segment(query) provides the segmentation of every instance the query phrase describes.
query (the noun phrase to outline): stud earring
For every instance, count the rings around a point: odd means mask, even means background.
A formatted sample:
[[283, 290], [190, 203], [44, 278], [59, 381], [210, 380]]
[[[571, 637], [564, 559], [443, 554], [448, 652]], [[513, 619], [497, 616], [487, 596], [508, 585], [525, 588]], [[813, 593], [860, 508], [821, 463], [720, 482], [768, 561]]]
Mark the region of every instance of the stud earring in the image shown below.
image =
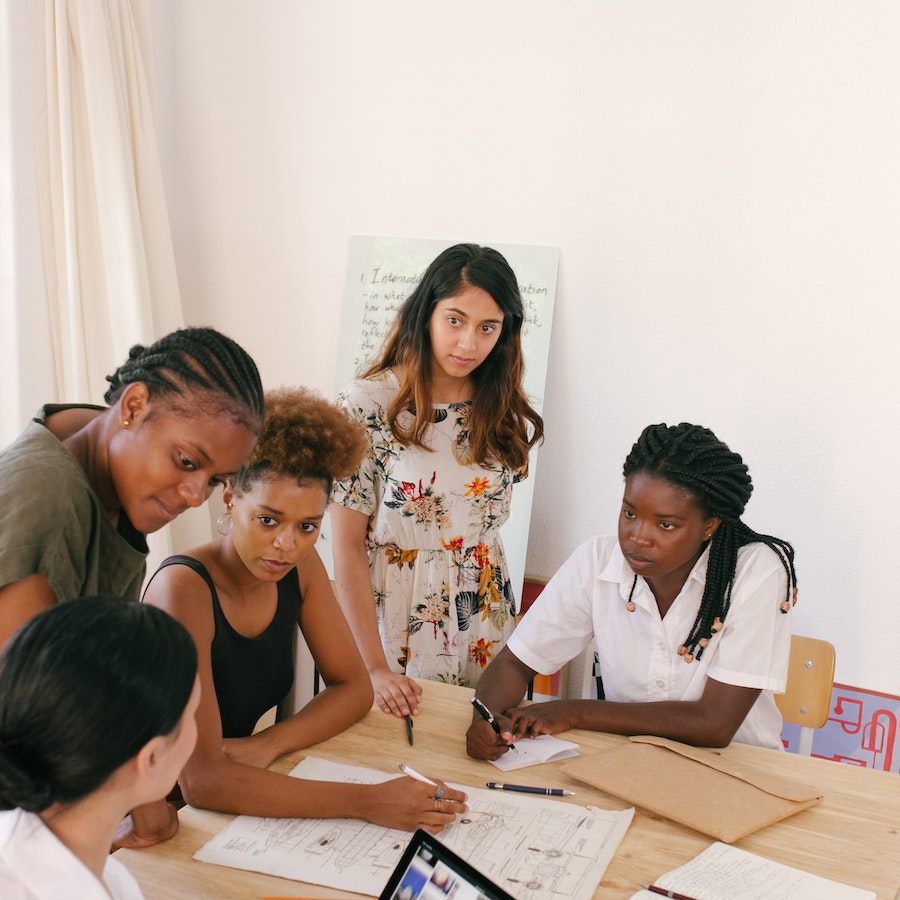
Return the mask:
[[122, 425], [124, 428], [128, 428], [130, 424], [130, 420], [126, 420], [128, 419], [122, 421]]

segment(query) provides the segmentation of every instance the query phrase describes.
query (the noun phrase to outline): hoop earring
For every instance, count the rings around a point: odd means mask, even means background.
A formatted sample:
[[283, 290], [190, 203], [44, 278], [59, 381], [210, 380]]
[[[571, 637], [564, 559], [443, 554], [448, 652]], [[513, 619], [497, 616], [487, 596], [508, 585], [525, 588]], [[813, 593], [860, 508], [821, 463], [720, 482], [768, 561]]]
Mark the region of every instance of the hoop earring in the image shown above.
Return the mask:
[[217, 517], [216, 528], [218, 533], [223, 536], [227, 536], [231, 533], [233, 526], [233, 519], [229, 510]]

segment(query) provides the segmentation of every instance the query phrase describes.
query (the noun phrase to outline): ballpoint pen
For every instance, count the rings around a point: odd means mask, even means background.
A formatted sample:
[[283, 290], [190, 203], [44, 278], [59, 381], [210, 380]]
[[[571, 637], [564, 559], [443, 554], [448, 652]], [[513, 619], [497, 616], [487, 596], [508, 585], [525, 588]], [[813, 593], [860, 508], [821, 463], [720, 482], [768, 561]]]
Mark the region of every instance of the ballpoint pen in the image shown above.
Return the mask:
[[[497, 735], [501, 737], [501, 729], [495, 718], [491, 712], [478, 698], [473, 696], [471, 702], [481, 717], [488, 722]], [[517, 750], [514, 744], [506, 745], [513, 750]]]
[[641, 884], [640, 887], [648, 891], [665, 897], [672, 898], [672, 900], [695, 900], [692, 897], [664, 888], [655, 885]]
[[408, 715], [403, 718], [405, 718], [406, 730], [408, 742], [411, 746], [414, 744], [413, 733], [413, 721], [411, 716]]
[[533, 793], [549, 796], [574, 796], [575, 792], [568, 790], [556, 788], [548, 788], [527, 786], [492, 782], [487, 782], [486, 787], [493, 790], [514, 791], [518, 792]]

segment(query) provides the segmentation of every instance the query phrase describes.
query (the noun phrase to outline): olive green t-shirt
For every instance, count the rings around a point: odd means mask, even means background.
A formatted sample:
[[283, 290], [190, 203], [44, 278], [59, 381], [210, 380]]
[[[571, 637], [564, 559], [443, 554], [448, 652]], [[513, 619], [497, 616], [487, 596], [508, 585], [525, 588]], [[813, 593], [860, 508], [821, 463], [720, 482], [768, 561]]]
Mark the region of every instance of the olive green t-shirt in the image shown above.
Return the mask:
[[84, 471], [74, 457], [43, 424], [52, 413], [69, 407], [47, 405], [41, 409], [20, 437], [0, 453], [0, 586], [19, 581], [32, 574], [43, 574], [59, 601], [94, 595], [107, 595], [138, 600], [144, 575], [147, 546], [144, 536], [135, 530], [122, 511], [118, 528], [110, 519], [90, 485]]

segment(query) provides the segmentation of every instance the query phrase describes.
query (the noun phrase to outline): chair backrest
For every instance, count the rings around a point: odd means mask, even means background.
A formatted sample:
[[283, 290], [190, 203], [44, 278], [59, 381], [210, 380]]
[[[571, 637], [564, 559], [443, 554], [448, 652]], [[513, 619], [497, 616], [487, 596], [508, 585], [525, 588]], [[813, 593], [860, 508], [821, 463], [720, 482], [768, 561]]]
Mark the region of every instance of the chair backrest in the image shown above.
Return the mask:
[[825, 641], [798, 635], [792, 635], [789, 668], [785, 693], [775, 695], [775, 701], [785, 721], [802, 727], [801, 752], [809, 753], [811, 749], [812, 730], [822, 727], [828, 719], [833, 683], [835, 663], [835, 651], [833, 645]]

